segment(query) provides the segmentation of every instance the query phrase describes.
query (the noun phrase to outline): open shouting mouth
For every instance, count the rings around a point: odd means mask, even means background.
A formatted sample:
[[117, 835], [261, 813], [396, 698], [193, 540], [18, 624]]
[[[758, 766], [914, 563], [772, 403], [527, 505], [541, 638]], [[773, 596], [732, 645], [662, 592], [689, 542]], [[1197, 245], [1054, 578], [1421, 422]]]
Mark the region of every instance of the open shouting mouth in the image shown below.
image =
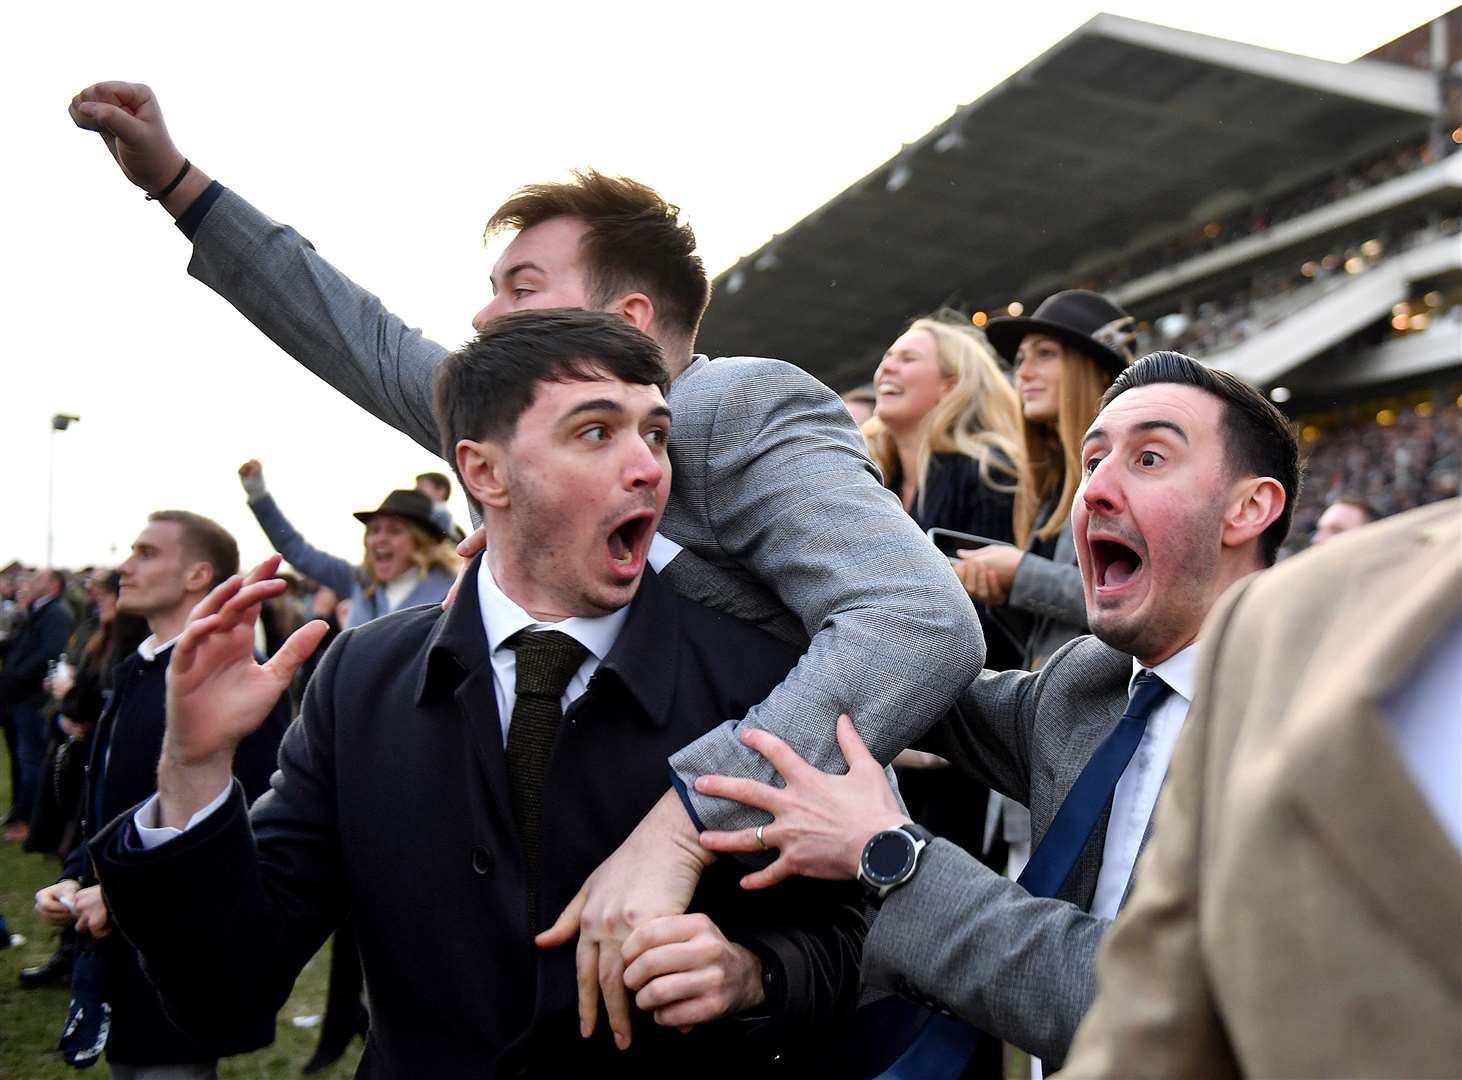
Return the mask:
[[1098, 597], [1112, 596], [1132, 586], [1140, 576], [1145, 566], [1145, 559], [1135, 548], [1123, 541], [1108, 537], [1093, 537], [1089, 535], [1088, 546], [1091, 554], [1093, 590]]
[[654, 511], [644, 507], [620, 519], [611, 528], [607, 537], [607, 549], [610, 567], [615, 576], [627, 581], [635, 579], [643, 569], [650, 543], [653, 536]]

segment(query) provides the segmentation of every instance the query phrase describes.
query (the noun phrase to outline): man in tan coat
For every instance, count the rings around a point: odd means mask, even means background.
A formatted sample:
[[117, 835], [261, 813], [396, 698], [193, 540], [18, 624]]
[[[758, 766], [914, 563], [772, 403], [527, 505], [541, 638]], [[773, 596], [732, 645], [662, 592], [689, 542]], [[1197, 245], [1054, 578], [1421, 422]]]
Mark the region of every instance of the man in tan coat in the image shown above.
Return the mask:
[[1456, 1076], [1462, 1073], [1462, 566], [1462, 505], [1454, 500], [1365, 528], [1237, 586], [1205, 624], [1194, 702], [1158, 810], [1154, 841], [1142, 860], [1130, 901], [1108, 935], [1098, 960], [1098, 995], [1073, 1044], [1063, 1076]]

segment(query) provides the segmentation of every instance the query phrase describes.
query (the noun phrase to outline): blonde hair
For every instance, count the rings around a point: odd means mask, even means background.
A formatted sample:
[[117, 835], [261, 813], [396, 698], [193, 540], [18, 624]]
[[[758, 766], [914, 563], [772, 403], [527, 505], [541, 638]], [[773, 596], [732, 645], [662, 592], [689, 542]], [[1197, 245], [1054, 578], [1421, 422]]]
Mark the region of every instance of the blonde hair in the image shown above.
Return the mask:
[[[958, 453], [977, 460], [982, 481], [998, 492], [1015, 492], [1022, 456], [1020, 441], [1021, 412], [1019, 398], [983, 335], [962, 320], [957, 323], [936, 316], [917, 317], [907, 329], [929, 332], [934, 342], [940, 373], [957, 379], [952, 387], [940, 398], [921, 423], [915, 460], [917, 507], [921, 513], [930, 465], [934, 453]], [[871, 456], [887, 480], [897, 469], [899, 460], [894, 435], [876, 415], [861, 427]]]
[[[1043, 541], [1054, 538], [1066, 523], [1081, 476], [1080, 450], [1086, 430], [1099, 412], [1102, 395], [1116, 376], [1076, 347], [1061, 341], [1061, 380], [1057, 416], [1054, 423], [1022, 420], [1024, 454], [1020, 462], [1020, 480], [1016, 493], [1013, 516], [1013, 530], [1016, 544], [1025, 547], [1033, 534]], [[1049, 518], [1037, 529], [1036, 524], [1042, 505], [1059, 492], [1057, 503]]]
[[[450, 539], [437, 537], [415, 521], [402, 516], [401, 520], [414, 540], [413, 564], [424, 576], [435, 570], [440, 570], [454, 577], [462, 561], [456, 552], [455, 546]], [[366, 597], [372, 596], [384, 583], [377, 579], [371, 565], [367, 546], [365, 560], [357, 569], [357, 576]]]

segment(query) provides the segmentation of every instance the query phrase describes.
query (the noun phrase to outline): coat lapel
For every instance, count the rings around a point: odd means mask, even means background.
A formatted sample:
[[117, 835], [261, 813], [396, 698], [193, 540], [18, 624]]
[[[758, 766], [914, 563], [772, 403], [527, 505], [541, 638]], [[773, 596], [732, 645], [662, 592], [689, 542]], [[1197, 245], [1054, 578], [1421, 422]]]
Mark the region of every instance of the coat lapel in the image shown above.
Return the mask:
[[1462, 990], [1462, 951], [1457, 934], [1462, 921], [1462, 875], [1458, 853], [1417, 788], [1396, 749], [1386, 703], [1429, 655], [1437, 640], [1457, 620], [1462, 592], [1462, 553], [1440, 528], [1417, 536], [1411, 551], [1358, 561], [1353, 570], [1361, 584], [1347, 592], [1351, 600], [1339, 610], [1315, 655], [1327, 657], [1295, 691], [1292, 722], [1281, 733], [1291, 789], [1321, 841], [1424, 962], [1435, 965], [1456, 990]]

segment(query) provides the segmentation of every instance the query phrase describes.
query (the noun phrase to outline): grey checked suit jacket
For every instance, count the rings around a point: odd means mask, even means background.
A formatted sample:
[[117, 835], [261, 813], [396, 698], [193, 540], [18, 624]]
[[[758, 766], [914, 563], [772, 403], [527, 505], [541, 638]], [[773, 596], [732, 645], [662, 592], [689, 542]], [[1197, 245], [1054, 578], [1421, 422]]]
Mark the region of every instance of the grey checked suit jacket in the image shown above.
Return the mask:
[[[1094, 966], [1098, 943], [1111, 921], [1087, 914], [1097, 883], [1106, 831], [1104, 814], [1058, 898], [1037, 898], [947, 841], [935, 840], [923, 854], [913, 880], [887, 897], [865, 941], [863, 973], [867, 987], [892, 991], [961, 1018], [1040, 1057], [1049, 1070], [1058, 1067], [1095, 993]], [[917, 745], [943, 756], [984, 783], [1031, 808], [1033, 842], [1038, 845], [1079, 774], [1127, 706], [1132, 658], [1086, 635], [1061, 648], [1038, 673], [984, 671], [960, 698], [956, 711]]]
[[[983, 662], [983, 638], [971, 604], [945, 560], [920, 533], [866, 456], [861, 436], [836, 395], [798, 368], [773, 359], [700, 357], [671, 386], [673, 489], [660, 531], [688, 549], [663, 574], [679, 592], [808, 645], [806, 655], [784, 682], [744, 719], [782, 735], [806, 759], [828, 772], [845, 768], [833, 734], [839, 712], [852, 712], [873, 754], [886, 763], [947, 710]], [[447, 351], [385, 309], [381, 302], [324, 261], [298, 233], [265, 217], [233, 192], [224, 191], [196, 230], [189, 272], [226, 299], [291, 356], [371, 413], [436, 453], [441, 452], [430, 403], [432, 367]], [[671, 765], [688, 786], [698, 774], [723, 773], [775, 781], [770, 764], [735, 738], [735, 716], [672, 758]], [[767, 820], [761, 811], [695, 794], [689, 795], [709, 828], [740, 828]]]

